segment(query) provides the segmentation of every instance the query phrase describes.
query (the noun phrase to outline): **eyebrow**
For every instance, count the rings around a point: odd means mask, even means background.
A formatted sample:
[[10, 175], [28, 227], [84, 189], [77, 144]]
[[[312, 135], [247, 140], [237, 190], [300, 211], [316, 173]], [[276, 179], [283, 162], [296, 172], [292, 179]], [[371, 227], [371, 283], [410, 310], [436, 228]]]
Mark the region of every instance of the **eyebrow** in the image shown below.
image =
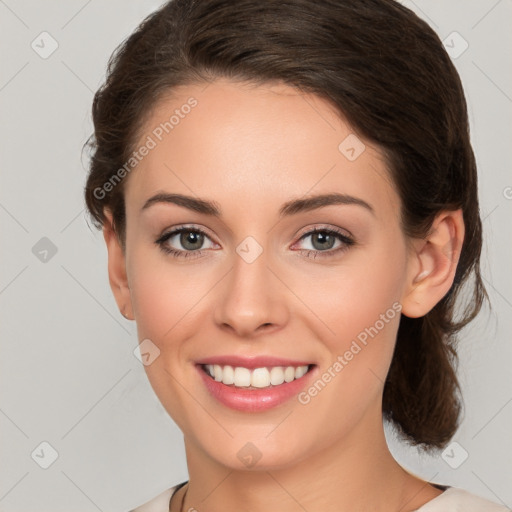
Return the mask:
[[[323, 207], [333, 205], [356, 205], [365, 208], [375, 216], [375, 211], [371, 205], [365, 201], [359, 198], [350, 195], [338, 193], [331, 193], [329, 194], [323, 194], [290, 200], [282, 205], [279, 211], [279, 217], [288, 216], [317, 209]], [[217, 202], [181, 194], [167, 193], [158, 193], [147, 200], [143, 206], [142, 211], [147, 209], [155, 204], [164, 203], [169, 203], [184, 207], [196, 212], [221, 218], [222, 214], [220, 208]]]

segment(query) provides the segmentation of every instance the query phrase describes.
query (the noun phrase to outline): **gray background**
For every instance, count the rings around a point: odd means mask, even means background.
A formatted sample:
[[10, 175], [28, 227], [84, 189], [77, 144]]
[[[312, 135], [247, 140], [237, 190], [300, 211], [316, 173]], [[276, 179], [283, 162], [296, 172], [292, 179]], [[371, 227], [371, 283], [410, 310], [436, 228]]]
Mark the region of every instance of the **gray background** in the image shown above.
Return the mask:
[[[153, 394], [141, 364], [132, 354], [137, 345], [135, 324], [124, 319], [118, 311], [107, 281], [106, 251], [101, 233], [89, 228], [85, 219], [82, 194], [87, 162], [80, 149], [92, 130], [90, 111], [93, 94], [103, 79], [107, 60], [113, 50], [159, 2], [137, 0], [45, 0], [0, 0], [0, 57], [1, 159], [0, 220], [2, 233], [0, 277], [1, 337], [2, 345], [0, 423], [1, 434], [0, 511], [124, 511], [147, 500], [168, 487], [187, 478], [182, 435]], [[511, 153], [512, 86], [510, 69], [512, 0], [407, 1], [402, 2], [423, 17], [451, 47], [469, 102], [473, 142], [480, 171], [480, 193], [486, 240], [482, 266], [494, 310], [484, 313], [462, 334], [460, 374], [466, 405], [464, 421], [447, 453], [432, 457], [420, 456], [416, 450], [397, 443], [392, 432], [387, 432], [392, 452], [405, 467], [430, 481], [459, 486], [512, 508], [512, 395], [511, 372], [512, 286], [510, 273], [512, 194]], [[60, 46], [45, 60], [31, 46], [32, 41], [47, 52], [52, 41], [37, 36], [46, 30]], [[51, 462], [51, 448], [40, 443], [47, 441], [59, 456], [46, 470], [40, 466]]]

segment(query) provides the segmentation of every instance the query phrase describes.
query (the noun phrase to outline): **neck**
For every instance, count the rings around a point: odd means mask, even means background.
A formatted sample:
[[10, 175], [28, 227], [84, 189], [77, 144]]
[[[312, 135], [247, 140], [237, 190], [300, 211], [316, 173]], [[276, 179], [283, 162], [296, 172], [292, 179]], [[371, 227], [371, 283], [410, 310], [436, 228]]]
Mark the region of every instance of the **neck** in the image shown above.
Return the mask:
[[207, 510], [211, 512], [229, 512], [239, 510], [250, 510], [256, 512], [264, 512], [275, 509], [278, 502], [280, 512], [295, 512], [301, 509], [311, 512], [322, 511], [353, 512], [360, 511], [389, 512], [394, 511], [407, 512], [415, 510], [442, 492], [406, 471], [396, 462], [388, 448], [381, 421], [372, 423], [372, 428], [358, 429], [358, 440], [352, 437], [344, 438], [339, 442], [285, 467], [277, 467], [258, 465], [249, 470], [242, 470], [221, 465], [210, 457], [196, 444], [185, 436], [185, 441], [189, 478], [182, 510]]

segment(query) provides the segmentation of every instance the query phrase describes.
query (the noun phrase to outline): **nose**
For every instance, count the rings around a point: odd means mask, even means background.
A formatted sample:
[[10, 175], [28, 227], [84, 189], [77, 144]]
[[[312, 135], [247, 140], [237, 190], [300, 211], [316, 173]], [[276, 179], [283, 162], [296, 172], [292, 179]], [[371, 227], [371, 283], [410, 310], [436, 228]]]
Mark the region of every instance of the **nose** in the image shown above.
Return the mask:
[[252, 338], [282, 329], [289, 320], [289, 308], [287, 302], [287, 289], [276, 275], [276, 270], [270, 268], [265, 251], [256, 260], [249, 263], [235, 253], [233, 260], [233, 267], [218, 286], [218, 293], [215, 298], [214, 319], [219, 328], [245, 338]]

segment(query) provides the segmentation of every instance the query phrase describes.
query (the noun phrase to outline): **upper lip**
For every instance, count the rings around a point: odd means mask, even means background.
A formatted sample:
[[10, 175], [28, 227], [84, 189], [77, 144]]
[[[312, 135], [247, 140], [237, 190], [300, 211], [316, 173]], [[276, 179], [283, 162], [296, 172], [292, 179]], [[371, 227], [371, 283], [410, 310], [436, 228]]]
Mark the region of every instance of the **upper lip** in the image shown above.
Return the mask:
[[220, 355], [204, 358], [196, 361], [196, 364], [201, 365], [215, 365], [224, 366], [228, 365], [234, 367], [242, 367], [252, 369], [266, 367], [282, 366], [285, 367], [292, 366], [296, 367], [301, 366], [307, 366], [314, 363], [285, 358], [263, 355], [251, 357], [245, 357], [234, 355]]

